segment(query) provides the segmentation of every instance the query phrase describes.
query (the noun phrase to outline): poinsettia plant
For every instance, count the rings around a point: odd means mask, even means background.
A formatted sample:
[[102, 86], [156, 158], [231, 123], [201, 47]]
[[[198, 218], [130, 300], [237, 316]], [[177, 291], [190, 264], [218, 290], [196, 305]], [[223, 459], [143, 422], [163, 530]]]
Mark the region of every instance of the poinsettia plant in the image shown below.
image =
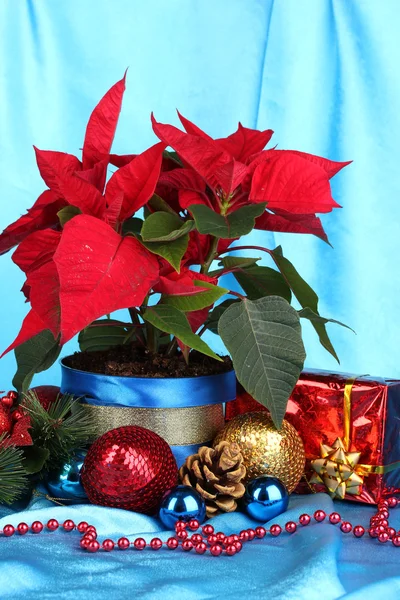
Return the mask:
[[[107, 328], [107, 343], [143, 344], [150, 353], [178, 354], [188, 362], [192, 348], [220, 361], [201, 336], [208, 329], [220, 335], [232, 358], [237, 377], [246, 390], [269, 409], [275, 422], [279, 427], [290, 394], [306, 359], [301, 334], [300, 318], [310, 319], [324, 347], [336, 357], [325, 327], [327, 320], [319, 315], [317, 296], [278, 247], [274, 249], [237, 244], [237, 240], [254, 229], [298, 233], [310, 233], [329, 241], [317, 214], [330, 212], [339, 205], [333, 200], [329, 180], [347, 164], [296, 151], [265, 148], [274, 132], [249, 129], [239, 124], [237, 131], [225, 138], [214, 139], [179, 114], [184, 130], [152, 120], [153, 131], [160, 141], [138, 155], [118, 155], [110, 153], [125, 88], [125, 76], [106, 93], [90, 116], [85, 135], [81, 160], [67, 153], [35, 149], [38, 168], [47, 188], [25, 215], [6, 228], [0, 238], [1, 254], [17, 246], [12, 259], [27, 276], [22, 291], [31, 307], [16, 338], [6, 351], [15, 350], [18, 367], [13, 383], [19, 391], [27, 389], [34, 374], [47, 368], [56, 360], [63, 345], [77, 334], [82, 349], [101, 347], [101, 334]], [[241, 292], [223, 287], [219, 279], [231, 272], [241, 287]], [[110, 319], [109, 315], [120, 309], [129, 309], [130, 323]], [[231, 251], [254, 249], [255, 258], [232, 256]], [[259, 265], [261, 251], [271, 258], [275, 268]], [[298, 311], [289, 304], [294, 295], [302, 308]]]

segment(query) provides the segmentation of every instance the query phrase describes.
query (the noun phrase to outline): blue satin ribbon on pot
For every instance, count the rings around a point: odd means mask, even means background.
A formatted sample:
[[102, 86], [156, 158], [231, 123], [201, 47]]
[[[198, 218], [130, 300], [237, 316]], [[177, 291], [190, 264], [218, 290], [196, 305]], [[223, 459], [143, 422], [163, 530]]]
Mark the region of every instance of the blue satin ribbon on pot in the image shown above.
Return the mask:
[[236, 379], [233, 371], [217, 375], [181, 378], [161, 378], [123, 377], [98, 374], [80, 371], [66, 366], [61, 359], [62, 378], [61, 392], [67, 392], [83, 398], [91, 405], [106, 406], [146, 408], [186, 408], [190, 406], [225, 403], [236, 398]]
[[[109, 425], [113, 420], [120, 425], [128, 423], [142, 424], [140, 413], [144, 411], [146, 416], [155, 427], [149, 426], [169, 442], [179, 467], [185, 461], [186, 457], [196, 452], [200, 446], [209, 443], [224, 423], [222, 405], [236, 398], [236, 379], [233, 371], [217, 375], [185, 378], [160, 378], [122, 377], [84, 372], [68, 367], [61, 360], [62, 376], [61, 391], [70, 393], [80, 398], [91, 410], [99, 424], [99, 432], [102, 433], [116, 425]], [[179, 427], [187, 429], [188, 437], [184, 440], [170, 439], [162, 432], [174, 430], [179, 433]], [[164, 413], [160, 421], [159, 409], [164, 409]], [[198, 425], [204, 422], [203, 435]], [[191, 408], [195, 409], [191, 417]], [[191, 439], [192, 431], [195, 439]], [[217, 405], [221, 406], [220, 412]], [[202, 420], [204, 410], [204, 421]]]

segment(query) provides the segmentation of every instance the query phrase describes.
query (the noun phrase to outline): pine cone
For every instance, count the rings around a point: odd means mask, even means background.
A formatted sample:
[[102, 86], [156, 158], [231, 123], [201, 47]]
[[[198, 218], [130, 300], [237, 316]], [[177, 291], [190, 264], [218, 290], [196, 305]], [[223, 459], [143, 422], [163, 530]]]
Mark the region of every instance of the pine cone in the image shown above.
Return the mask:
[[198, 453], [188, 457], [179, 472], [182, 483], [196, 489], [205, 501], [208, 519], [222, 512], [234, 512], [238, 506], [236, 500], [244, 496], [245, 486], [241, 482], [246, 474], [246, 469], [243, 463], [243, 458], [238, 444], [223, 441], [214, 448], [204, 447], [199, 448]]

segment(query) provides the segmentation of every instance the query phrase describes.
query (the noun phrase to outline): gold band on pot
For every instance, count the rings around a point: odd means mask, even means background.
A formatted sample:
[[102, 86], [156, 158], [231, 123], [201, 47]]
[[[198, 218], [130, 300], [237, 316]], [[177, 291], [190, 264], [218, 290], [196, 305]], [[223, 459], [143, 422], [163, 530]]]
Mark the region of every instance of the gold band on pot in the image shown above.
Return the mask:
[[97, 435], [100, 436], [111, 429], [128, 425], [137, 425], [152, 430], [163, 438], [172, 446], [199, 444], [212, 440], [215, 436], [224, 426], [223, 404], [214, 404], [183, 408], [134, 408], [90, 405], [86, 403], [85, 407], [88, 411], [95, 424]]

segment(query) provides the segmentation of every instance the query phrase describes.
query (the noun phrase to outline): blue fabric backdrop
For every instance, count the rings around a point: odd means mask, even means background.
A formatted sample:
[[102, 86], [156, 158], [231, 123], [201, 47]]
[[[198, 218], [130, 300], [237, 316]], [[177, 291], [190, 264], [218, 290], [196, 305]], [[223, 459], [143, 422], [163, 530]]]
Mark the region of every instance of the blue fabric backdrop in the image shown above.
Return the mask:
[[[128, 85], [115, 152], [138, 152], [154, 140], [148, 120], [152, 109], [159, 120], [175, 120], [174, 107], [214, 135], [223, 136], [235, 128], [239, 119], [248, 127], [274, 128], [280, 148], [295, 148], [341, 160], [354, 159], [354, 163], [334, 180], [335, 197], [345, 208], [323, 219], [335, 250], [308, 236], [254, 236], [253, 242], [280, 243], [306, 279], [320, 292], [322, 314], [342, 320], [356, 329], [357, 335], [331, 326], [331, 332], [346, 371], [399, 376], [397, 309], [400, 285], [397, 269], [399, 250], [399, 163], [400, 116], [399, 42], [400, 10], [398, 0], [180, 0], [139, 2], [135, 0], [1, 0], [0, 9], [0, 230], [24, 212], [44, 188], [35, 166], [32, 145], [77, 153], [82, 142], [85, 123], [96, 101], [129, 65]], [[214, 559], [187, 555], [124, 553], [85, 557], [75, 546], [76, 536], [58, 533], [53, 536], [0, 539], [0, 595], [5, 598], [164, 598], [242, 598], [244, 593], [253, 598], [335, 599], [347, 595], [350, 600], [400, 597], [400, 585], [397, 550], [369, 540], [362, 543], [326, 524], [304, 529], [293, 537], [254, 543], [235, 559]], [[86, 518], [97, 525], [101, 536], [159, 531], [158, 521], [128, 512], [91, 507], [57, 508], [39, 500], [28, 512], [1, 519], [0, 529], [8, 522], [76, 515], [76, 520]], [[5, 348], [15, 335], [27, 310], [17, 291], [23, 279], [8, 256], [1, 258], [1, 347]], [[322, 506], [331, 511], [334, 505], [326, 495], [292, 499], [290, 512], [276, 520], [281, 523]], [[319, 346], [312, 332], [305, 326], [309, 366], [332, 369], [336, 363]], [[336, 505], [351, 521], [366, 523], [372, 513], [370, 506]], [[238, 514], [217, 518], [216, 526], [228, 532], [251, 524], [247, 518]], [[0, 361], [0, 388], [9, 389], [14, 368], [13, 355]], [[57, 383], [60, 375], [57, 366], [35, 381]]]
[[[173, 0], [169, 1], [105, 0], [2, 0], [0, 7], [0, 229], [26, 211], [44, 187], [37, 171], [32, 146], [78, 153], [87, 119], [99, 97], [130, 67], [122, 116], [114, 147], [117, 153], [140, 151], [155, 140], [148, 119], [152, 109], [159, 120], [176, 122], [175, 107], [216, 137], [232, 132], [240, 119], [246, 126], [275, 129], [274, 141], [282, 148], [295, 148], [341, 160], [355, 161], [333, 180], [334, 196], [345, 208], [323, 218], [334, 249], [309, 236], [255, 234], [252, 240], [272, 246], [280, 242], [303, 276], [320, 292], [322, 314], [344, 321], [356, 330], [357, 335], [333, 325], [329, 326], [344, 371], [400, 376], [397, 315], [400, 282], [396, 263], [400, 254], [398, 153], [400, 88], [398, 31], [400, 27], [399, 1], [349, 0]], [[17, 294], [23, 278], [8, 256], [0, 258], [2, 292], [0, 296], [1, 331], [0, 344], [3, 350], [16, 335], [26, 311], [22, 294]], [[338, 368], [334, 360], [320, 346], [308, 323], [304, 324], [309, 365], [316, 368]], [[10, 355], [0, 361], [0, 388], [9, 388], [14, 369], [14, 357]], [[36, 378], [36, 383], [59, 381], [59, 366]], [[210, 342], [218, 349], [217, 337]]]

